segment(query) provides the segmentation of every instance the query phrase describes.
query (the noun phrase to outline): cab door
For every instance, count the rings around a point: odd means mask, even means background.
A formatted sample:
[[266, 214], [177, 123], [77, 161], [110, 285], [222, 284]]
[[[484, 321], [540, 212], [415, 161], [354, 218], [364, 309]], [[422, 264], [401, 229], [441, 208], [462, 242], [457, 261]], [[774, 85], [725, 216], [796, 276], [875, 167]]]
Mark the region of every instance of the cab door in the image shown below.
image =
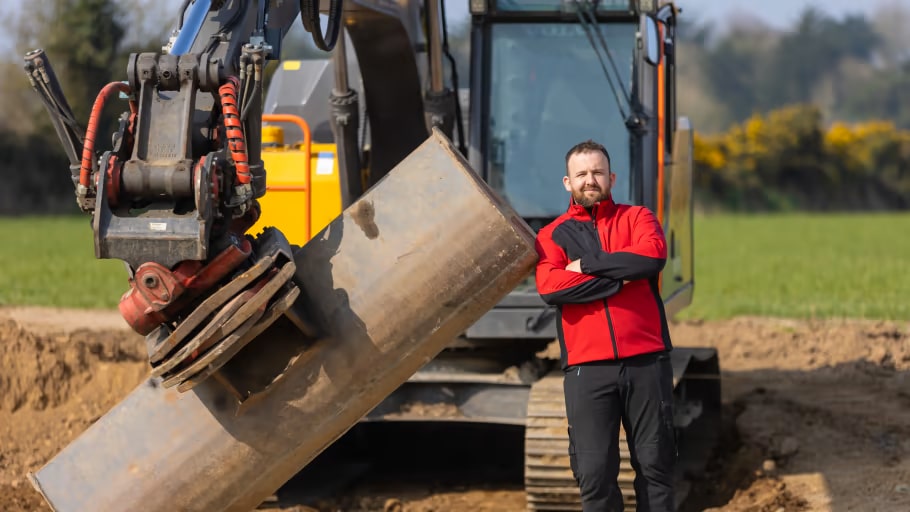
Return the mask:
[[642, 14], [640, 22], [642, 82], [643, 104], [650, 104], [649, 127], [647, 141], [649, 145], [643, 148], [643, 152], [654, 157], [645, 156], [646, 167], [642, 170], [645, 183], [643, 200], [654, 212], [660, 221], [666, 236], [668, 251], [667, 263], [661, 276], [661, 293], [669, 316], [691, 304], [694, 290], [694, 260], [692, 174], [693, 133], [688, 118], [676, 116], [675, 39], [675, 13], [672, 6], [666, 5], [654, 14]]

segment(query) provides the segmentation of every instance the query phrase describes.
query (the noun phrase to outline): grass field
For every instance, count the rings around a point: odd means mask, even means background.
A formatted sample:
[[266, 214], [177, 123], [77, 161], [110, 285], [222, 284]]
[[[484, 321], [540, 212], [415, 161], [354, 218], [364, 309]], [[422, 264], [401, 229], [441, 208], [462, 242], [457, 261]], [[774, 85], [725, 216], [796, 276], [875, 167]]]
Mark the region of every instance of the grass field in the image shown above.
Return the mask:
[[0, 218], [0, 229], [4, 242], [0, 247], [0, 305], [33, 305], [87, 308], [115, 308], [121, 295], [128, 287], [128, 277], [123, 263], [116, 260], [95, 260], [93, 238], [89, 215], [68, 217]]
[[820, 215], [796, 214], [741, 216], [726, 215], [696, 218], [696, 283], [694, 303], [679, 317], [712, 319], [741, 315], [796, 317], [842, 317], [896, 319], [910, 319], [910, 214], [834, 214]]
[[[814, 215], [790, 214], [750, 216], [722, 215], [696, 218], [696, 287], [694, 303], [679, 317], [713, 319], [742, 315], [798, 317], [845, 317], [910, 319], [910, 227], [910, 214]], [[6, 243], [0, 245], [0, 305], [38, 305], [85, 308], [114, 308], [128, 284], [122, 262], [94, 259], [92, 235], [88, 217], [0, 219], [0, 230]]]

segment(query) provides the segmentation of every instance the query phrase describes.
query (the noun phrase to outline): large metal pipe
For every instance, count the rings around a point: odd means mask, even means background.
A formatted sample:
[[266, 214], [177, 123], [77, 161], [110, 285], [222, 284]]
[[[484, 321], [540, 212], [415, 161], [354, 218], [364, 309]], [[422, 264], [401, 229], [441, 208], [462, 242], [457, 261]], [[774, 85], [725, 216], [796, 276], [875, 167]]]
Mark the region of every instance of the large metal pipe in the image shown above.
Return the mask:
[[[448, 140], [435, 130], [433, 136], [408, 156], [393, 171], [295, 254], [300, 303], [324, 334], [319, 340], [304, 340], [283, 317], [227, 364], [220, 374], [182, 395], [149, 379], [30, 478], [54, 510], [249, 511], [305, 466], [528, 276], [536, 260], [532, 231], [510, 207], [500, 201], [469, 167]], [[224, 383], [251, 395], [240, 404]]]

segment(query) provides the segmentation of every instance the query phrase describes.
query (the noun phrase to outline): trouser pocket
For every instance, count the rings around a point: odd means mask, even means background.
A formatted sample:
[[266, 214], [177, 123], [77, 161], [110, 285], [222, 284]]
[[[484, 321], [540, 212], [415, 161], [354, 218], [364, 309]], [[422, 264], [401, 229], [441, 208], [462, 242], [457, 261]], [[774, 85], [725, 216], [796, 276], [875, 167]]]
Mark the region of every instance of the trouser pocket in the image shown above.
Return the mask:
[[660, 408], [660, 420], [659, 443], [667, 448], [662, 452], [668, 454], [672, 454], [672, 457], [667, 457], [671, 459], [678, 457], [677, 435], [674, 423], [674, 411], [672, 401], [661, 401]]
[[674, 420], [674, 410], [675, 410], [672, 391], [672, 378], [673, 380], [672, 366], [669, 355], [663, 355], [659, 360], [659, 370], [661, 373], [661, 387], [660, 392], [661, 398], [660, 402], [661, 442], [669, 444], [671, 449], [667, 451], [678, 457], [677, 444], [677, 438]]
[[574, 440], [572, 427], [571, 426], [567, 428], [569, 442], [568, 445], [568, 451], [570, 466], [572, 473], [576, 483], [580, 485], [580, 480], [578, 472], [578, 463], [576, 450], [576, 446]]

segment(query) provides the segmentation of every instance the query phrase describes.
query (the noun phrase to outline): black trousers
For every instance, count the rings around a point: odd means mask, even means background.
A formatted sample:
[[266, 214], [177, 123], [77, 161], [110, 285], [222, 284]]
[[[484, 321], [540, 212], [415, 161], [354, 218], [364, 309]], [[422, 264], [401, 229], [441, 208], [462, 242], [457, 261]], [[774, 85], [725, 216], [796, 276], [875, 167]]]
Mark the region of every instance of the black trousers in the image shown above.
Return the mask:
[[627, 435], [631, 462], [636, 474], [634, 484], [638, 511], [674, 512], [673, 476], [677, 453], [673, 421], [672, 388], [672, 368], [667, 352], [633, 357], [625, 360], [587, 363], [566, 368], [564, 388], [570, 440], [569, 453], [573, 472], [578, 483], [585, 512], [619, 512], [623, 510], [623, 499], [617, 482], [620, 462], [619, 429], [620, 420]]

